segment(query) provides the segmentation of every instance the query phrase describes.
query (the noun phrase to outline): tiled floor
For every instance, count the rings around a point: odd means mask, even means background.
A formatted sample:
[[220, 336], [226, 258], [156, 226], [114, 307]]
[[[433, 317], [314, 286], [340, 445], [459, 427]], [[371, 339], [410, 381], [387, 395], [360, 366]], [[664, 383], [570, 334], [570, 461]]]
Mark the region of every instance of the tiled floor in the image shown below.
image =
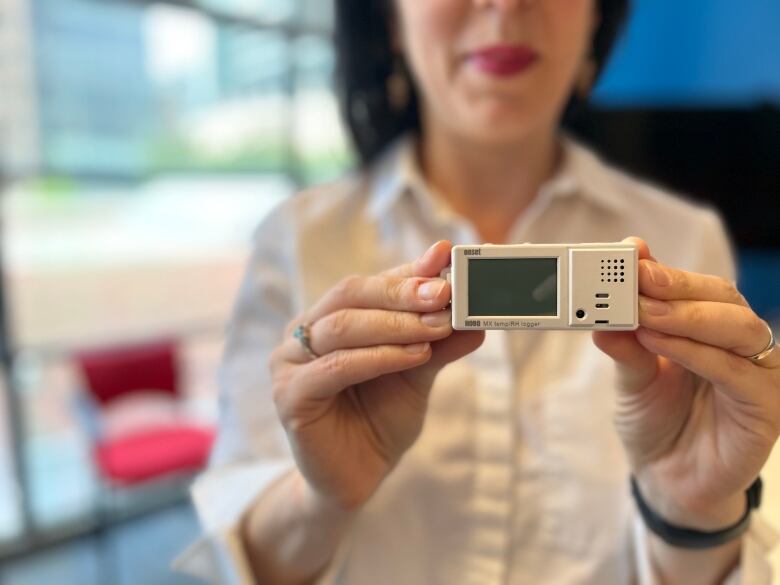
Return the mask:
[[[198, 535], [198, 525], [190, 504], [181, 504], [167, 510], [124, 523], [110, 530], [105, 536], [108, 540], [101, 543], [94, 537], [86, 537], [4, 564], [0, 564], [0, 585], [194, 585], [200, 582], [186, 576], [174, 573], [169, 568], [172, 559]], [[113, 562], [117, 569], [101, 578], [100, 562], [109, 546], [112, 552]]]

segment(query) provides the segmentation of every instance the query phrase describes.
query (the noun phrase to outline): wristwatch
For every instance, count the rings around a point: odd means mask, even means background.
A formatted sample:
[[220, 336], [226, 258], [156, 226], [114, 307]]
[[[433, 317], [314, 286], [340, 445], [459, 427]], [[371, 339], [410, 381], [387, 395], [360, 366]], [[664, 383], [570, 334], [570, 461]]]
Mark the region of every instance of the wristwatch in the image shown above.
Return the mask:
[[648, 529], [671, 546], [688, 549], [705, 549], [720, 546], [736, 539], [745, 533], [749, 526], [752, 511], [760, 506], [762, 490], [762, 481], [759, 476], [746, 491], [747, 507], [746, 512], [738, 522], [727, 528], [715, 531], [700, 531], [671, 524], [667, 522], [653, 510], [649, 506], [642, 496], [635, 478], [631, 475], [631, 491], [641, 515]]

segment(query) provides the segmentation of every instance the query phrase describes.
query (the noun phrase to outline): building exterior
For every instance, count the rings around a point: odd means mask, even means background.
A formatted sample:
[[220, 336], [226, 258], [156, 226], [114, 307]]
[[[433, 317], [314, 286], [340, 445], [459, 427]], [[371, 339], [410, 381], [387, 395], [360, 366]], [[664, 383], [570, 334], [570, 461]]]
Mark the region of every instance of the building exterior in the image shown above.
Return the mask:
[[0, 178], [4, 175], [7, 179], [32, 172], [37, 168], [39, 160], [39, 140], [37, 120], [37, 100], [32, 37], [31, 32], [31, 14], [28, 0], [1, 0], [0, 5]]
[[150, 130], [153, 126], [151, 86], [146, 75], [143, 29], [143, 8], [131, 3], [97, 2], [85, 0], [3, 0], [0, 4], [0, 171], [7, 177], [42, 175], [137, 177], [146, 172]]
[[32, 34], [34, 38], [38, 125], [41, 142], [39, 163], [42, 174], [89, 176], [115, 176], [138, 177], [146, 171], [149, 135], [153, 125], [152, 89], [146, 74], [143, 27], [143, 8], [132, 3], [100, 2], [85, 0], [31, 0]]

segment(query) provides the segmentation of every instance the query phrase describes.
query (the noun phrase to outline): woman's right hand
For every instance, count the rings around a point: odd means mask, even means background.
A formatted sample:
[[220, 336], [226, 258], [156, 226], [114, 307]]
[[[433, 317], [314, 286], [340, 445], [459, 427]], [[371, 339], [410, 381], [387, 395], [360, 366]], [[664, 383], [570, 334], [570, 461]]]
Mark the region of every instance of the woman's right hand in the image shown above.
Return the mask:
[[[316, 304], [289, 324], [284, 341], [273, 353], [270, 360], [275, 405], [288, 436], [299, 471], [314, 495], [345, 510], [353, 510], [366, 502], [421, 432], [433, 379], [443, 366], [475, 350], [483, 341], [484, 333], [453, 331], [449, 309], [450, 285], [438, 275], [449, 263], [451, 242], [441, 241], [431, 247], [421, 259], [375, 276], [345, 278]], [[312, 360], [292, 333], [297, 326], [310, 323], [311, 348], [321, 357]]]

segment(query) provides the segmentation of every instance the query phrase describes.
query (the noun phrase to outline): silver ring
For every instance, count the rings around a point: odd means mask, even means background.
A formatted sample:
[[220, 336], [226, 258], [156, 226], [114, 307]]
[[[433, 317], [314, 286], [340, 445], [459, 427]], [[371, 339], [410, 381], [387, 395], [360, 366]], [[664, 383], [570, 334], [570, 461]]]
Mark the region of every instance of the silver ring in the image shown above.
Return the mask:
[[311, 324], [305, 323], [298, 326], [293, 333], [294, 338], [298, 339], [303, 349], [310, 358], [314, 360], [320, 357], [316, 352], [314, 352], [311, 346]]
[[769, 342], [765, 348], [761, 351], [754, 355], [747, 358], [754, 363], [758, 363], [765, 359], [774, 352], [777, 346], [773, 330], [769, 325], [768, 328], [770, 334], [770, 338]]

